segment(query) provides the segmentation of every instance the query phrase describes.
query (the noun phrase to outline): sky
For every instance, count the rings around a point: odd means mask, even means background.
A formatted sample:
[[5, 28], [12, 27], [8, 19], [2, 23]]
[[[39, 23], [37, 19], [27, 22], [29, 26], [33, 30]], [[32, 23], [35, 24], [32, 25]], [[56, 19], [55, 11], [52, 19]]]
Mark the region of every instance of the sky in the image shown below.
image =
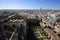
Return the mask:
[[0, 9], [41, 9], [39, 8], [46, 9], [60, 9], [60, 0], [0, 0]]

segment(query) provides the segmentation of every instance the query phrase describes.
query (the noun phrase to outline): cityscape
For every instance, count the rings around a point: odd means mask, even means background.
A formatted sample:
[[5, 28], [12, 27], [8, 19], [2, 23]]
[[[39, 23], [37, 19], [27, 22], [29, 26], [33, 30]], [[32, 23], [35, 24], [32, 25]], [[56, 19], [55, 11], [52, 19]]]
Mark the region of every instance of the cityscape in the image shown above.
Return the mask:
[[0, 40], [60, 40], [60, 0], [0, 0]]
[[35, 10], [0, 10], [0, 40], [60, 40], [60, 10], [47, 10], [41, 9], [37, 9]]

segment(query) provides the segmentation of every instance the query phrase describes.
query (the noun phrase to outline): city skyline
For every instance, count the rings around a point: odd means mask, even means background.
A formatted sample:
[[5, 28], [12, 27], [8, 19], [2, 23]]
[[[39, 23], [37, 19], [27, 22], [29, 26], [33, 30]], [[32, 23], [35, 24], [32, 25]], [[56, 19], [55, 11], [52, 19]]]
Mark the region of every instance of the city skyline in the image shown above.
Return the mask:
[[46, 9], [59, 9], [60, 11], [60, 7], [59, 3], [60, 5], [60, 0], [0, 0], [0, 9], [41, 9], [39, 8]]

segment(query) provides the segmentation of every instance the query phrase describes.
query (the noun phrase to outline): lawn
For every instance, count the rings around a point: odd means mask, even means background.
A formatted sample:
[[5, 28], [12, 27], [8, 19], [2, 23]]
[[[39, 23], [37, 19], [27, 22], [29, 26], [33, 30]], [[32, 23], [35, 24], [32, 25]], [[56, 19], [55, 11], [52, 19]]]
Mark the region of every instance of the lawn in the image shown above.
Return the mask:
[[34, 29], [34, 33], [37, 39], [44, 40], [48, 40], [48, 38], [44, 30], [39, 26], [36, 26], [32, 29]]

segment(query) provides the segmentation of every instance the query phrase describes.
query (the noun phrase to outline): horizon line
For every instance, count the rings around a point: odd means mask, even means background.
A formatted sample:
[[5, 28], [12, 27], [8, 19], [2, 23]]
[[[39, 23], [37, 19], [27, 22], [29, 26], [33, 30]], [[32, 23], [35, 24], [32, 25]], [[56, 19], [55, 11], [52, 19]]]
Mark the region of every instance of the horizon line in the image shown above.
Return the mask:
[[60, 9], [50, 8], [0, 8], [0, 10], [41, 10], [39, 9], [46, 10], [60, 10]]

